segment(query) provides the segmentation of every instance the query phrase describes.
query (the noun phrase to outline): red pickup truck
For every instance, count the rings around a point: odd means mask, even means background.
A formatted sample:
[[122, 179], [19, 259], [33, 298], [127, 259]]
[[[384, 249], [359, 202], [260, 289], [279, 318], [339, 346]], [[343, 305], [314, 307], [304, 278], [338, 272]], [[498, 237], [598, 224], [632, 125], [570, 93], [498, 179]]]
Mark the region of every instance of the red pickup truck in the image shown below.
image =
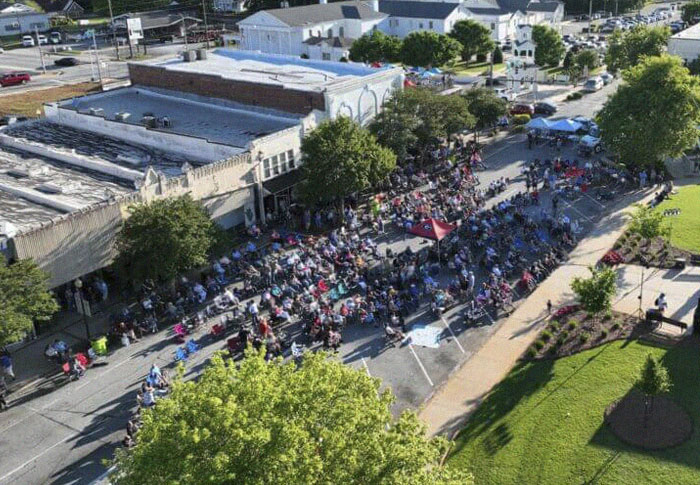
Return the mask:
[[22, 72], [15, 72], [11, 73], [7, 73], [3, 74], [0, 78], [0, 86], [4, 87], [22, 84], [26, 83], [31, 81], [31, 77], [28, 73]]

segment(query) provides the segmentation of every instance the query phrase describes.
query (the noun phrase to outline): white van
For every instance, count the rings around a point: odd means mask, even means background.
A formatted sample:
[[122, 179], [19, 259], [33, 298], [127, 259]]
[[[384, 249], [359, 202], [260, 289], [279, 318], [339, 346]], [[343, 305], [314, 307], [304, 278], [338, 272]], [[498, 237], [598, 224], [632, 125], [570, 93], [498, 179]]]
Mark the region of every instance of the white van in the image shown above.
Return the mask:
[[604, 86], [603, 80], [599, 77], [591, 77], [585, 82], [583, 86], [583, 90], [587, 92], [595, 92], [601, 90]]

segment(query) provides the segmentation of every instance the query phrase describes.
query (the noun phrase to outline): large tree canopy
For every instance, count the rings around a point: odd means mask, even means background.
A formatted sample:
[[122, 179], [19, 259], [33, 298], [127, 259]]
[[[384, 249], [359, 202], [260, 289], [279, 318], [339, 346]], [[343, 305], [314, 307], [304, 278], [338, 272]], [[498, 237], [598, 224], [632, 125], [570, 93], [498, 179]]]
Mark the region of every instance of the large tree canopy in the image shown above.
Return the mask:
[[410, 33], [403, 41], [401, 52], [401, 59], [404, 64], [411, 66], [429, 67], [430, 66], [441, 66], [454, 59], [462, 51], [462, 45], [457, 41], [446, 35], [423, 30]]
[[43, 271], [31, 260], [20, 260], [12, 264], [7, 264], [4, 258], [0, 253], [0, 347], [19, 340], [32, 330], [33, 321], [44, 321], [49, 319], [59, 308], [53, 296], [47, 289], [48, 275]]
[[471, 128], [475, 121], [468, 108], [468, 104], [465, 99], [457, 95], [442, 96], [426, 88], [410, 88], [393, 94], [389, 101], [384, 105], [384, 109], [369, 128], [377, 137], [382, 145], [392, 148], [398, 155], [400, 160], [404, 160], [409, 152], [420, 153], [433, 147], [438, 141], [462, 130]]
[[624, 84], [609, 98], [598, 116], [602, 136], [607, 146], [612, 152], [620, 155], [622, 162], [630, 165], [647, 166], [660, 162], [667, 157], [679, 156], [687, 149], [695, 144], [700, 133], [697, 127], [700, 122], [700, 90], [697, 79], [683, 66], [680, 58], [666, 55], [659, 57], [647, 57], [638, 65], [623, 73]]
[[402, 43], [400, 39], [394, 36], [389, 36], [378, 30], [375, 30], [370, 33], [364, 35], [353, 42], [349, 53], [351, 61], [358, 62], [370, 63], [377, 62], [395, 62], [399, 59]]
[[347, 117], [340, 117], [335, 120], [325, 121], [303, 139], [301, 148], [303, 156], [301, 194], [308, 204], [326, 205], [343, 202], [344, 198], [355, 192], [363, 190], [384, 180], [396, 165], [396, 156], [391, 150], [380, 145], [372, 134]]
[[143, 412], [143, 425], [136, 437], [137, 446], [130, 450], [116, 450], [116, 469], [111, 481], [116, 485], [155, 485], [159, 484], [200, 485], [246, 484], [363, 485], [470, 485], [473, 479], [466, 472], [444, 467], [439, 463], [447, 441], [441, 438], [429, 440], [424, 437], [424, 427], [413, 412], [404, 412], [399, 419], [393, 419], [390, 408], [393, 398], [389, 390], [380, 392], [380, 381], [322, 354], [306, 354], [299, 369], [294, 363], [266, 362], [262, 352], [249, 350], [246, 359], [239, 363], [215, 356], [198, 381], [175, 380], [169, 397], [160, 400], [154, 408]]
[[685, 4], [681, 7], [682, 12], [681, 17], [683, 21], [688, 23], [693, 24], [697, 23], [697, 19], [700, 18], [700, 1], [692, 1]]
[[202, 206], [187, 195], [179, 198], [158, 200], [147, 204], [134, 205], [129, 208], [130, 216], [125, 222], [117, 240], [118, 264], [132, 278], [137, 281], [148, 279], [165, 282], [193, 268], [206, 264], [209, 252], [216, 241], [218, 229]]
[[469, 62], [474, 55], [491, 53], [495, 47], [495, 43], [491, 37], [491, 31], [482, 23], [471, 20], [460, 20], [454, 24], [450, 36], [457, 40], [462, 46], [461, 57], [465, 62]]
[[670, 35], [670, 29], [666, 26], [659, 27], [637, 26], [630, 30], [625, 32], [618, 29], [613, 32], [608, 41], [609, 44], [605, 59], [608, 69], [613, 72], [626, 69], [639, 63], [644, 56], [660, 56], [666, 49], [667, 42]]
[[565, 10], [567, 15], [574, 14], [588, 14], [591, 7], [594, 12], [605, 9], [605, 10], [610, 11], [617, 12], [621, 14], [635, 10], [638, 10], [645, 5], [645, 0], [620, 0], [613, 3], [608, 0], [592, 0], [592, 4], [587, 0], [565, 0]]
[[506, 115], [507, 107], [507, 102], [499, 97], [493, 89], [483, 88], [477, 88], [466, 90], [462, 95], [467, 102], [469, 111], [475, 119], [474, 130], [480, 130], [494, 126], [502, 116]]
[[536, 46], [535, 53], [535, 63], [539, 66], [543, 66], [548, 65], [553, 66], [557, 66], [565, 53], [565, 48], [560, 34], [552, 28], [544, 25], [535, 25], [532, 30], [532, 38]]

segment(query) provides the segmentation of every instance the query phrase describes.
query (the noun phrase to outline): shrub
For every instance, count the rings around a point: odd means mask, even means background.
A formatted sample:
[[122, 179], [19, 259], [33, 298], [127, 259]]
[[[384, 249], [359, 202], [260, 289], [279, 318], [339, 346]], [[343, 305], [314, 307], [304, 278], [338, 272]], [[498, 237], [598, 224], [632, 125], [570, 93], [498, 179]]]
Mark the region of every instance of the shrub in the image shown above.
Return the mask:
[[604, 321], [608, 321], [612, 319], [612, 312], [611, 310], [607, 310], [604, 315], [603, 318]]
[[572, 319], [573, 320], [569, 320], [567, 327], [569, 330], [574, 330], [578, 327], [578, 323], [577, 321]]
[[512, 117], [513, 124], [516, 125], [524, 125], [528, 123], [531, 119], [530, 115], [526, 114], [517, 114]]
[[551, 332], [557, 332], [559, 329], [559, 323], [555, 321], [553, 321], [549, 324], [549, 328]]
[[604, 329], [601, 331], [600, 338], [603, 339], [607, 338], [608, 334], [608, 331], [605, 329]]
[[611, 326], [612, 330], [617, 331], [621, 329], [622, 325], [621, 326], [620, 322], [616, 322]]
[[572, 93], [569, 95], [571, 98], [571, 100], [578, 100], [582, 98], [583, 96], [583, 94], [582, 93], [577, 91], [577, 92]]
[[556, 347], [553, 346], [548, 349], [548, 353], [551, 355], [555, 355], [557, 352], [557, 347]]
[[629, 225], [629, 231], [639, 238], [651, 239], [659, 236], [666, 237], [670, 237], [670, 224], [662, 213], [646, 205], [637, 204], [631, 215], [632, 219]]
[[479, 62], [485, 62], [487, 57], [486, 54], [482, 53], [476, 55], [476, 61]]
[[511, 133], [523, 133], [527, 131], [527, 129], [525, 125], [517, 125], [519, 126], [515, 126], [511, 129]]
[[590, 313], [590, 312], [586, 314], [585, 319], [588, 320], [593, 319], [595, 317], [595, 313]]
[[537, 356], [538, 351], [534, 348], [533, 347], [529, 347], [526, 352], [526, 357], [531, 359]]
[[612, 303], [612, 299], [616, 292], [617, 288], [617, 273], [610, 267], [599, 268], [590, 267], [591, 276], [587, 278], [577, 277], [572, 280], [571, 284], [571, 288], [576, 295], [583, 308], [589, 313], [596, 313], [610, 309]]
[[547, 330], [544, 330], [540, 335], [540, 339], [545, 342], [549, 342], [550, 341], [552, 337], [552, 333]]
[[562, 341], [566, 341], [567, 340], [569, 336], [569, 332], [566, 330], [565, 330], [560, 334], [560, 338], [564, 340]]
[[544, 341], [538, 340], [536, 342], [535, 340], [534, 346], [538, 351], [543, 349], [545, 345]]
[[556, 347], [560, 347], [565, 343], [565, 339], [560, 336], [556, 341], [555, 344]]
[[622, 245], [622, 244], [619, 240], [615, 242], [613, 246], [613, 249], [616, 250], [620, 249]]
[[590, 334], [587, 332], [582, 332], [579, 338], [581, 343], [584, 343], [588, 341], [590, 337]]
[[498, 64], [503, 63], [503, 53], [500, 47], [496, 47], [492, 54], [492, 59], [494, 64]]

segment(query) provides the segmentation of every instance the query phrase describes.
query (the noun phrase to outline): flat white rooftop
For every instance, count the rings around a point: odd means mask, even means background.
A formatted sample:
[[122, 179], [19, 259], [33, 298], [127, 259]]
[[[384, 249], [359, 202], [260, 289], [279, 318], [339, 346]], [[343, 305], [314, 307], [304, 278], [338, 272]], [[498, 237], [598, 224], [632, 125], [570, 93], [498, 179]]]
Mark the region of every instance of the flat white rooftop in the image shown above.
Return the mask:
[[385, 68], [371, 68], [361, 64], [310, 60], [292, 56], [280, 55], [230, 49], [217, 49], [208, 53], [207, 59], [187, 62], [179, 58], [146, 64], [162, 67], [170, 70], [215, 75], [228, 79], [256, 83], [276, 85], [294, 89], [319, 92], [338, 83], [349, 79], [360, 78], [376, 74]]
[[672, 39], [695, 40], [700, 40], [700, 23], [694, 25], [671, 36]]

